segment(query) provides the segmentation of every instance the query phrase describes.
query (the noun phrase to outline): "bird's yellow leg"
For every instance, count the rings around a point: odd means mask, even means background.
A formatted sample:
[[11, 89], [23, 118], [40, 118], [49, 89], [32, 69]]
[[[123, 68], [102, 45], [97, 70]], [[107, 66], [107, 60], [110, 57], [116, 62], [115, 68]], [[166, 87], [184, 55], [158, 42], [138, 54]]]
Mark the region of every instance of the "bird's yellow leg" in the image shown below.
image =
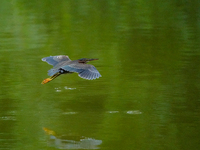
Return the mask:
[[48, 135], [52, 135], [56, 136], [56, 135], [55, 131], [51, 130], [47, 128], [43, 127], [43, 129]]
[[59, 72], [58, 72], [56, 73], [50, 77], [43, 80], [41, 84], [45, 84], [51, 81], [60, 75], [62, 74]]

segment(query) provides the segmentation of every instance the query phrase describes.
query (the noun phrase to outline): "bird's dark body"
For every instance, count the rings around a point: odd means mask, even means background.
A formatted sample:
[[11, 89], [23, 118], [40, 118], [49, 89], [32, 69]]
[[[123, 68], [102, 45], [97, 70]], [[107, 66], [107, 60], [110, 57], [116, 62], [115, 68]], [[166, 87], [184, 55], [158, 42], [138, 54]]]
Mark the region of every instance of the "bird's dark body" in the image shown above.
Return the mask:
[[42, 61], [46, 61], [49, 64], [55, 66], [47, 72], [49, 76], [53, 76], [56, 74], [64, 74], [76, 72], [82, 78], [86, 79], [91, 80], [101, 77], [100, 73], [98, 71], [93, 65], [87, 64], [85, 64], [89, 61], [96, 60], [98, 59], [92, 59], [84, 58], [76, 60], [71, 61], [68, 56], [63, 55], [60, 55], [56, 56], [52, 56], [43, 58]]

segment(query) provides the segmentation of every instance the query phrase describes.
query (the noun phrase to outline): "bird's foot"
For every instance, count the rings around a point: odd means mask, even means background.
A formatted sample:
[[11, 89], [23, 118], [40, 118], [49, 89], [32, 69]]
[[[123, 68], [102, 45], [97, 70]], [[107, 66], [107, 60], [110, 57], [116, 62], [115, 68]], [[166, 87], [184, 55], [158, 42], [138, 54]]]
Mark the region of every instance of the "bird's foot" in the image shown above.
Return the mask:
[[46, 79], [44, 79], [41, 84], [45, 84], [51, 81], [53, 79], [48, 78]]

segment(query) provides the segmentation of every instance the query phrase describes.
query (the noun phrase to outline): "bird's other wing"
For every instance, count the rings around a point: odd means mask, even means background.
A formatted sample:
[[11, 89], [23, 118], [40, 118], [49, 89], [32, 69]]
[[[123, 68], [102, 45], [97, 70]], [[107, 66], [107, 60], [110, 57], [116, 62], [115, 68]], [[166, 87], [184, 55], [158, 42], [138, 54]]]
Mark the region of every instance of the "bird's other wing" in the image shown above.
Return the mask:
[[93, 65], [87, 64], [71, 64], [61, 67], [63, 69], [70, 72], [77, 72], [79, 76], [80, 77], [86, 79], [91, 80], [101, 77], [101, 75], [98, 71]]
[[55, 66], [59, 63], [63, 61], [71, 61], [68, 56], [64, 55], [59, 55], [57, 56], [53, 56], [42, 58], [42, 61], [44, 61], [51, 65]]
[[80, 73], [79, 74], [80, 77], [86, 79], [91, 80], [101, 77], [101, 75], [96, 68], [92, 65], [87, 64], [85, 65], [89, 65], [88, 69], [87, 69]]

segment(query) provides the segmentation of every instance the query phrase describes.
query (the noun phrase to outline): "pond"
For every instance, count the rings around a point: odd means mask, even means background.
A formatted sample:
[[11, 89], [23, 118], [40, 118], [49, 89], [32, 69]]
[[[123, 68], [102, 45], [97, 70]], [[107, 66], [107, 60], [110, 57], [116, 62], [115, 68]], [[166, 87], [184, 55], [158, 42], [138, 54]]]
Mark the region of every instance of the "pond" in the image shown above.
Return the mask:
[[[200, 107], [200, 71], [199, 67], [200, 61], [200, 36], [200, 15], [199, 2], [173, 1], [141, 1], [135, 0], [83, 1], [79, 0], [75, 1], [65, 0], [56, 1], [50, 0], [37, 1], [19, 0], [9, 0], [1, 2], [0, 8], [1, 12], [0, 21], [0, 86], [0, 149], [24, 149], [28, 150], [35, 149], [94, 149], [121, 150], [174, 149], [178, 150], [199, 149], [200, 129], [199, 125]], [[99, 60], [90, 62], [100, 73], [102, 77], [95, 80], [86, 80], [79, 77], [77, 73], [62, 75], [47, 84], [40, 84], [44, 79], [49, 77], [46, 72], [53, 67], [40, 59], [57, 55], [67, 55], [72, 60], [83, 58], [98, 58]]]

